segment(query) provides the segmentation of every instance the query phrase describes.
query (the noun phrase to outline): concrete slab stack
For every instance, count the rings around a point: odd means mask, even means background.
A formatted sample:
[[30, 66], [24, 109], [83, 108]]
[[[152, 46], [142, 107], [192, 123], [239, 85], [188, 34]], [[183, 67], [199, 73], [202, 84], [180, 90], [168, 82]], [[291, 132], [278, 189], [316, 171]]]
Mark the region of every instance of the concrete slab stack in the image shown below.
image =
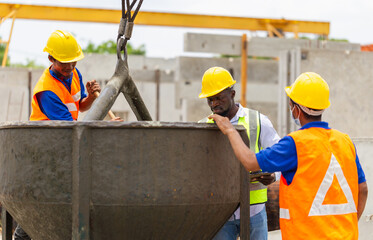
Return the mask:
[[[248, 39], [248, 47], [247, 51], [249, 56], [264, 57], [278, 57], [281, 51], [296, 48], [320, 49], [337, 50], [360, 51], [360, 44], [353, 44], [345, 42], [336, 42], [321, 40], [295, 39], [271, 38], [264, 38], [254, 37]], [[184, 37], [184, 51], [191, 52], [195, 52], [214, 53], [232, 55], [241, 55], [241, 36], [235, 35], [198, 34], [196, 33], [186, 33]]]

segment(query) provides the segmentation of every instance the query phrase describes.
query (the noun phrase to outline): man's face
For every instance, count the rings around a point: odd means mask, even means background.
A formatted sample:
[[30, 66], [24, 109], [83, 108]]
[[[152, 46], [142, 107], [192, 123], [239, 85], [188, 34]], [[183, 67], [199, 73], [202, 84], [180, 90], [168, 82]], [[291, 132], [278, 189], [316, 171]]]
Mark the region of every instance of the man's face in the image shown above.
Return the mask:
[[233, 105], [234, 104], [234, 100], [235, 91], [231, 89], [226, 89], [221, 92], [213, 96], [207, 98], [207, 101], [210, 108], [213, 113], [216, 114], [223, 116], [226, 116]]
[[71, 74], [75, 67], [77, 62], [63, 63], [62, 63], [57, 60], [53, 58], [50, 58], [50, 62], [51, 61], [53, 65], [53, 69], [63, 76], [67, 78], [68, 78], [72, 75]]

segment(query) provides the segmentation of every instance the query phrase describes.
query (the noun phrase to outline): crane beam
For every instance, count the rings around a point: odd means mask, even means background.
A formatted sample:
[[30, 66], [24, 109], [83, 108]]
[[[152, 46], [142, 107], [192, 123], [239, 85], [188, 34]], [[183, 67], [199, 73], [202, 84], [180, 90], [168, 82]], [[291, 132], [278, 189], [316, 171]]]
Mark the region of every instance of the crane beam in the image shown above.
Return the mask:
[[[329, 36], [329, 22], [305, 21], [280, 19], [255, 18], [220, 16], [172, 13], [140, 11], [135, 20], [135, 24], [141, 25], [179, 27], [199, 28], [231, 29], [257, 31], [268, 31], [268, 23], [276, 29], [280, 29], [284, 32], [305, 33], [309, 33]], [[65, 7], [33, 5], [14, 4], [0, 3], [0, 17], [4, 17], [17, 8], [17, 19], [51, 20], [62, 21], [92, 22], [107, 23], [119, 23], [121, 16], [121, 10], [85, 8]]]

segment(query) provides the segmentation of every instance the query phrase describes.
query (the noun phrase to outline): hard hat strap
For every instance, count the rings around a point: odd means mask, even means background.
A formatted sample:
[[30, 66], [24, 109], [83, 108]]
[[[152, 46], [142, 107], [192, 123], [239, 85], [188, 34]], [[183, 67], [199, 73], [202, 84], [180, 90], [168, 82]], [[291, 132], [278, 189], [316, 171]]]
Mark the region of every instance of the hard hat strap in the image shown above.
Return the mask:
[[306, 107], [299, 104], [297, 104], [302, 110], [303, 111], [309, 115], [312, 116], [318, 116], [322, 115], [322, 114], [325, 110], [326, 109], [320, 110], [314, 110]]

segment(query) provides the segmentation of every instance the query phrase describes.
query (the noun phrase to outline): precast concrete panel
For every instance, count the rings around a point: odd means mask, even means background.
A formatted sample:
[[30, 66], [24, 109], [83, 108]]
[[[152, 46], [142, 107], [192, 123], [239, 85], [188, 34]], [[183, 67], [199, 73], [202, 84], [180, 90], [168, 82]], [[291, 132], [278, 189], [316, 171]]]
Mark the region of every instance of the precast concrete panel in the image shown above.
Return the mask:
[[0, 98], [1, 102], [0, 109], [0, 121], [15, 121], [28, 120], [29, 116], [30, 93], [29, 89], [30, 79], [30, 73], [28, 69], [16, 68], [0, 68], [0, 90], [2, 94]]
[[368, 197], [365, 209], [360, 219], [359, 224], [359, 239], [364, 240], [369, 239], [373, 239], [373, 233], [372, 229], [373, 223], [373, 196], [372, 192], [373, 172], [373, 164], [372, 160], [373, 152], [373, 138], [352, 138], [353, 141], [356, 147], [358, 156], [365, 175], [368, 187]]
[[319, 50], [302, 50], [301, 72], [312, 71], [318, 73], [328, 82], [330, 89], [330, 96], [331, 106], [327, 109], [323, 115], [324, 119], [329, 122], [331, 127], [335, 128], [347, 133], [353, 137], [373, 137], [373, 125], [369, 124], [373, 116], [373, 69], [371, 65], [373, 61], [373, 53], [369, 52], [341, 51]]

